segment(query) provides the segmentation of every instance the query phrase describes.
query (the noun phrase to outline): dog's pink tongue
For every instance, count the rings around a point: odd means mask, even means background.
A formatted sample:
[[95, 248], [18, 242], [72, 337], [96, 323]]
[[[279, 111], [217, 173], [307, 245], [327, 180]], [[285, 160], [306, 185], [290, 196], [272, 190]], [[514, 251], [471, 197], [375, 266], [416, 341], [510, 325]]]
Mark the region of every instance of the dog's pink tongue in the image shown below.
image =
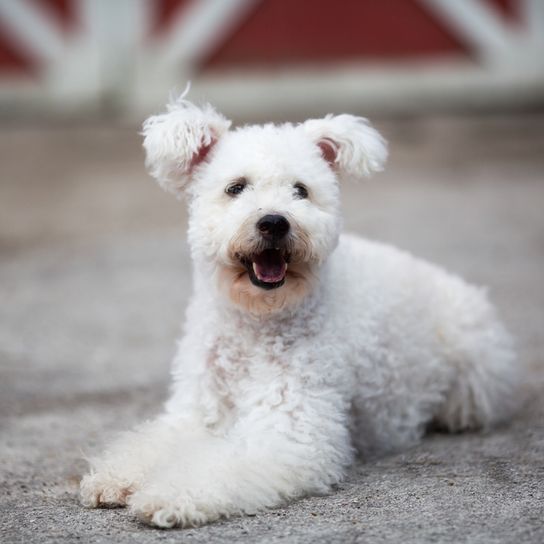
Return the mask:
[[281, 252], [277, 250], [272, 249], [263, 251], [262, 253], [254, 257], [253, 264], [253, 269], [257, 278], [262, 282], [271, 283], [275, 283], [281, 281], [285, 276], [287, 265], [281, 254]]

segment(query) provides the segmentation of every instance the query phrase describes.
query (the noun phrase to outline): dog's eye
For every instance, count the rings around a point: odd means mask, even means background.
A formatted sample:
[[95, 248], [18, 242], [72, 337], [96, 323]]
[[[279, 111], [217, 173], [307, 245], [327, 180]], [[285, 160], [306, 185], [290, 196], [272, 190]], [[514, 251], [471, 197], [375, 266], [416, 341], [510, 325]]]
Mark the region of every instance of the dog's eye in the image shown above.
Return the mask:
[[243, 192], [247, 184], [247, 182], [244, 178], [240, 178], [233, 183], [228, 186], [225, 190], [226, 193], [231, 196], [236, 196]]
[[308, 191], [306, 187], [302, 184], [297, 182], [294, 186], [296, 199], [297, 198], [301, 199], [305, 199], [308, 198]]

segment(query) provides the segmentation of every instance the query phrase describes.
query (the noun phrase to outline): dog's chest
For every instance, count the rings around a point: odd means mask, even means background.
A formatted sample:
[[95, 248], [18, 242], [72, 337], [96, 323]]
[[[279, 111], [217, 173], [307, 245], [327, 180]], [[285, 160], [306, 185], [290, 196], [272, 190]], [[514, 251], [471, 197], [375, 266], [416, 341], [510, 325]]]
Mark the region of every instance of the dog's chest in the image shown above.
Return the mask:
[[234, 334], [218, 336], [207, 355], [202, 392], [202, 399], [207, 409], [207, 423], [211, 426], [222, 426], [227, 425], [238, 417], [259, 407], [261, 409], [273, 409], [288, 401], [288, 391], [300, 382], [300, 377], [291, 363], [290, 356], [291, 343], [281, 336], [268, 336], [264, 335], [260, 338]]

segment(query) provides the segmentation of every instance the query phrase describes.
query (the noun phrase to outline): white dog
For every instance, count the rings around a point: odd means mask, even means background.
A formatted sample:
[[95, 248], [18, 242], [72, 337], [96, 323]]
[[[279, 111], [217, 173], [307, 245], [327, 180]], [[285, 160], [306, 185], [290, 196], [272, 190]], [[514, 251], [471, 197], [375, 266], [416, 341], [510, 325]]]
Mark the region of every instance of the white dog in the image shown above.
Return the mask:
[[194, 293], [188, 308], [184, 334], [173, 364], [174, 391], [161, 416], [118, 438], [93, 465], [81, 483], [81, 501], [87, 507], [126, 505], [143, 521], [161, 527], [192, 526], [243, 513], [253, 513], [308, 494], [324, 494], [344, 476], [357, 451], [367, 455], [408, 447], [418, 441], [430, 423], [452, 431], [489, 427], [511, 413], [517, 372], [510, 339], [483, 292], [436, 267], [393, 248], [340, 233], [339, 188], [346, 178], [356, 179], [382, 169], [387, 153], [385, 141], [364, 119], [348, 115], [330, 116], [298, 124], [248, 126], [229, 131], [230, 122], [208, 105], [200, 109], [181, 97], [163, 114], [151, 117], [143, 124], [148, 170], [164, 189], [187, 197], [189, 208], [189, 238], [194, 267]]

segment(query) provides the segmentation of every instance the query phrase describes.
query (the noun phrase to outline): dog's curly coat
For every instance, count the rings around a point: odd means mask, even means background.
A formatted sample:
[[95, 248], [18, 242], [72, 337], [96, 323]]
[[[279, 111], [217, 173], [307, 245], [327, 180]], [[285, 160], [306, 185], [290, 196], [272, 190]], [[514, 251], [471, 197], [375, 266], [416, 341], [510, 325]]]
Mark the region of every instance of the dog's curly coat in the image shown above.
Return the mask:
[[168, 112], [146, 120], [143, 133], [149, 171], [166, 190], [185, 195], [189, 204], [189, 237], [194, 266], [194, 294], [187, 311], [185, 333], [173, 364], [174, 390], [162, 416], [120, 436], [92, 466], [81, 482], [81, 501], [87, 507], [127, 505], [140, 519], [160, 527], [199, 525], [232, 515], [255, 512], [307, 494], [324, 493], [342, 479], [357, 450], [365, 456], [414, 445], [431, 423], [453, 431], [489, 426], [505, 418], [512, 411], [517, 372], [510, 340], [483, 292], [436, 267], [393, 248], [340, 233], [339, 184], [382, 169], [387, 153], [384, 139], [363, 119], [348, 115], [331, 116], [298, 124], [248, 126], [229, 131], [231, 123], [209, 106], [198, 108], [182, 97], [168, 106]]

